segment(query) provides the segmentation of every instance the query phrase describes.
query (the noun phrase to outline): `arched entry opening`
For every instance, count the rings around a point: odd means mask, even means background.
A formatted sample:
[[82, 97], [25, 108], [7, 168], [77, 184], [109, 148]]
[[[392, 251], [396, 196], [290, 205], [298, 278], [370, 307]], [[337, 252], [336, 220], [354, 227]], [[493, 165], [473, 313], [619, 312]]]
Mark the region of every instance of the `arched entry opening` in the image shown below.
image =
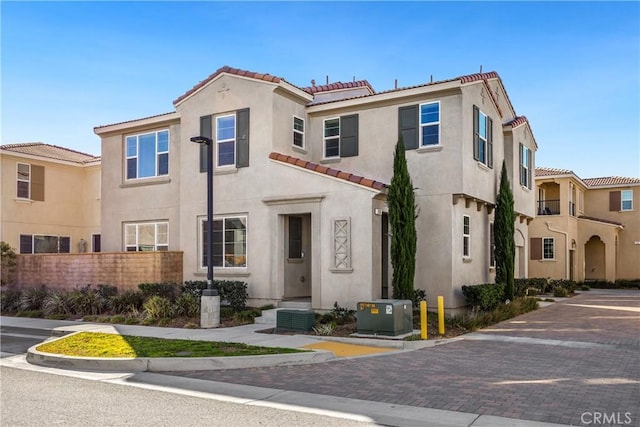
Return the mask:
[[514, 278], [526, 278], [526, 270], [525, 265], [526, 261], [525, 250], [525, 240], [524, 236], [520, 230], [516, 229], [514, 233], [515, 252], [514, 261]]
[[606, 276], [605, 244], [598, 235], [594, 235], [585, 243], [585, 279], [590, 280], [605, 280]]

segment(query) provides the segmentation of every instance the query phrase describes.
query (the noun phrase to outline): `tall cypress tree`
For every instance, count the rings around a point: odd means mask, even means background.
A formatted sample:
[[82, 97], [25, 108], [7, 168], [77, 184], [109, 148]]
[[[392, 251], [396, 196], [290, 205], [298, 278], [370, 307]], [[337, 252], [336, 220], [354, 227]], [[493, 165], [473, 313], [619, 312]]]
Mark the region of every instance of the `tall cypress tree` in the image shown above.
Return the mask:
[[505, 299], [513, 300], [514, 296], [514, 268], [515, 248], [514, 235], [515, 223], [514, 200], [507, 173], [505, 161], [503, 161], [501, 174], [500, 187], [496, 203], [494, 226], [495, 258], [496, 264], [496, 275], [495, 282], [505, 284]]
[[417, 239], [415, 222], [416, 216], [416, 210], [414, 190], [411, 178], [408, 171], [403, 140], [401, 136], [395, 148], [393, 172], [393, 177], [388, 192], [387, 202], [388, 201], [391, 238], [391, 261], [393, 268], [392, 286], [393, 290], [393, 297], [397, 299], [412, 299], [413, 295], [415, 270], [415, 262]]

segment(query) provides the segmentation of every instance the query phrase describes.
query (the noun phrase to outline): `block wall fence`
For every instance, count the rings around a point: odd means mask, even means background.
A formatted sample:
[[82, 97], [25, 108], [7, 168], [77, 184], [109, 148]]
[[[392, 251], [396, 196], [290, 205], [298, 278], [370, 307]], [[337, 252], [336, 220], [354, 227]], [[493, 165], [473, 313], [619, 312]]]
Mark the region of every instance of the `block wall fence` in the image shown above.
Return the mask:
[[13, 278], [11, 288], [24, 289], [45, 286], [49, 289], [56, 290], [71, 290], [88, 285], [95, 286], [100, 284], [116, 286], [120, 290], [138, 290], [138, 284], [151, 282], [164, 283], [171, 282], [180, 284], [183, 280], [183, 252], [156, 251], [152, 252], [83, 253], [79, 254], [47, 254], [17, 255], [17, 263]]

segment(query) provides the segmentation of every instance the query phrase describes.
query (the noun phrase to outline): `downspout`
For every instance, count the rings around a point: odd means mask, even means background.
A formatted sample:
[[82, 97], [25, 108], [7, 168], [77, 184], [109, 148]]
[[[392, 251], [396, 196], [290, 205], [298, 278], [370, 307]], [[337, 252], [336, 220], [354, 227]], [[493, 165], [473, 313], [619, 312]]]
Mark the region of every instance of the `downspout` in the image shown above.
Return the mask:
[[569, 256], [568, 251], [569, 253], [568, 243], [569, 245], [568, 238], [568, 232], [563, 231], [551, 228], [551, 222], [545, 222], [545, 223], [549, 231], [559, 233], [564, 235], [565, 237], [565, 253], [564, 255], [566, 260], [565, 265], [565, 277], [568, 281], [569, 277]]

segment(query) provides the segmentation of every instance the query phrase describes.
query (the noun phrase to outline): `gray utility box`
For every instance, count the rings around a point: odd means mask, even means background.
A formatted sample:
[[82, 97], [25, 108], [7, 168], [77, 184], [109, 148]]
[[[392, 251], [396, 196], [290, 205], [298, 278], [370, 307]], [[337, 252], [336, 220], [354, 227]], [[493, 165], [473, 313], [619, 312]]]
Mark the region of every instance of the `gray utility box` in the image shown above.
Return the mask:
[[311, 331], [315, 322], [314, 312], [310, 310], [282, 309], [277, 311], [276, 328], [279, 329], [283, 329], [301, 331]]
[[368, 302], [359, 302], [357, 305], [357, 332], [361, 334], [378, 335], [395, 336], [413, 332], [413, 313], [412, 302], [409, 300], [401, 300], [385, 299]]

